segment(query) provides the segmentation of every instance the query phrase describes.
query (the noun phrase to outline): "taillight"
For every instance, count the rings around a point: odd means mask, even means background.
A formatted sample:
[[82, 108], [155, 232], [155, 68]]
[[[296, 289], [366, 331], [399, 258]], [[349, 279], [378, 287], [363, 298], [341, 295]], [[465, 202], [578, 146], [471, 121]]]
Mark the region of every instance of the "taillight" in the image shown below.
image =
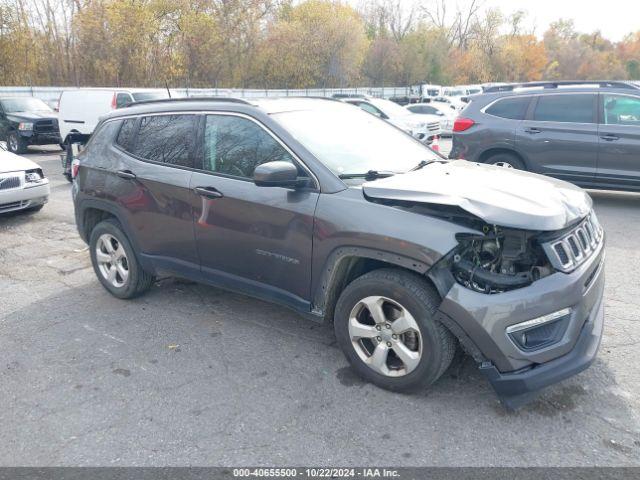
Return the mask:
[[454, 122], [453, 131], [454, 132], [460, 132], [465, 131], [473, 126], [475, 123], [472, 119], [464, 118], [456, 118]]
[[117, 102], [116, 93], [114, 93], [112, 99], [111, 104], [111, 108], [115, 110], [117, 107]]
[[78, 174], [79, 168], [79, 161], [78, 159], [74, 159], [72, 162], [71, 169], [72, 178], [76, 178]]

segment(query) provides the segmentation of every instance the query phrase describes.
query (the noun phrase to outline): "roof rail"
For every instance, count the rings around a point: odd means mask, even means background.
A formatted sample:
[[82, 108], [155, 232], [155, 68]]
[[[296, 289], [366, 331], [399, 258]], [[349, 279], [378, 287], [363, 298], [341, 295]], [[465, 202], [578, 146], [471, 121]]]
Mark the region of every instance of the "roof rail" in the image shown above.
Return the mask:
[[137, 101], [132, 102], [129, 106], [133, 106], [156, 103], [177, 102], [207, 101], [217, 101], [229, 103], [237, 103], [241, 104], [252, 105], [250, 101], [240, 98], [233, 97], [213, 96], [205, 96], [201, 97], [194, 97], [174, 98], [156, 99]]
[[640, 89], [640, 86], [624, 81], [597, 81], [599, 80], [590, 81], [586, 80], [582, 81], [546, 81], [534, 82], [516, 83], [492, 86], [485, 89], [482, 93], [490, 93], [510, 91], [520, 88], [557, 88], [561, 86], [568, 86], [593, 85], [597, 85], [601, 88]]

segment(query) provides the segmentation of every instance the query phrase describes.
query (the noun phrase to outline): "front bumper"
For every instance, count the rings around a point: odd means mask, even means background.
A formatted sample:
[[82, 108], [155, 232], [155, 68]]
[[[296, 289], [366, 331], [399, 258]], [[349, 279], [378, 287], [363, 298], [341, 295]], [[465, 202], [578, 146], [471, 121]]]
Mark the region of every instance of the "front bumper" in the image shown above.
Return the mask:
[[[452, 322], [461, 341], [481, 364], [480, 369], [488, 378], [505, 405], [515, 408], [531, 399], [538, 390], [568, 377], [588, 367], [595, 356], [602, 332], [603, 316], [604, 266], [604, 240], [591, 258], [571, 273], [556, 273], [535, 282], [527, 287], [494, 295], [488, 295], [469, 290], [456, 283], [443, 300], [438, 313], [446, 322]], [[558, 340], [548, 346], [528, 351], [521, 349], [509, 336], [506, 331], [507, 327], [560, 310], [566, 308], [571, 308], [564, 332]]]
[[0, 213], [5, 213], [29, 208], [46, 203], [50, 193], [50, 188], [48, 178], [39, 184], [31, 187], [13, 189], [6, 191], [0, 191]]
[[59, 133], [53, 132], [46, 132], [40, 133], [29, 130], [27, 131], [21, 131], [19, 132], [21, 136], [28, 144], [33, 145], [38, 145], [61, 144], [61, 139]]
[[575, 345], [569, 353], [557, 359], [516, 372], [502, 374], [492, 364], [487, 363], [480, 366], [480, 370], [488, 379], [504, 405], [508, 408], [515, 409], [527, 403], [535, 397], [541, 389], [570, 377], [588, 368], [594, 361], [599, 347], [602, 335], [604, 322], [604, 303], [601, 297], [583, 327]]

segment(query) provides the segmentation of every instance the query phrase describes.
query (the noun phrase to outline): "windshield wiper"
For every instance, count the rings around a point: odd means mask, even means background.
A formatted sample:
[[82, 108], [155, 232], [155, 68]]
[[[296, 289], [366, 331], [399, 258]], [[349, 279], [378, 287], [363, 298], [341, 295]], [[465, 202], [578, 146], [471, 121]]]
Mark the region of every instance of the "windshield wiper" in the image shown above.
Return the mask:
[[415, 171], [420, 169], [436, 161], [434, 160], [423, 160], [421, 161], [420, 161], [418, 165], [417, 165], [408, 171]]
[[396, 174], [390, 171], [384, 171], [370, 170], [365, 173], [353, 173], [341, 174], [337, 176], [341, 179], [348, 179], [363, 178], [367, 180], [372, 180], [382, 178], [390, 177]]

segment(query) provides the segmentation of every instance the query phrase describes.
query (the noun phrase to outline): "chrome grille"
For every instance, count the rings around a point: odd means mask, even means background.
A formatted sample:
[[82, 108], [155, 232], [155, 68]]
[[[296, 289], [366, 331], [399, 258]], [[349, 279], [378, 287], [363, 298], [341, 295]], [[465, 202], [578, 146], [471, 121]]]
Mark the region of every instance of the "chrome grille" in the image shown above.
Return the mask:
[[16, 176], [12, 176], [14, 177], [7, 177], [1, 178], [0, 176], [0, 190], [6, 190], [20, 187], [21, 183], [20, 181], [20, 177]]
[[565, 272], [570, 272], [586, 261], [593, 253], [597, 251], [603, 240], [603, 230], [598, 221], [594, 212], [591, 212], [582, 222], [570, 231], [559, 238], [553, 240], [542, 245], [552, 265], [558, 270]]
[[432, 123], [428, 123], [427, 126], [428, 131], [432, 132], [437, 131], [440, 129], [440, 122], [430, 122]]

